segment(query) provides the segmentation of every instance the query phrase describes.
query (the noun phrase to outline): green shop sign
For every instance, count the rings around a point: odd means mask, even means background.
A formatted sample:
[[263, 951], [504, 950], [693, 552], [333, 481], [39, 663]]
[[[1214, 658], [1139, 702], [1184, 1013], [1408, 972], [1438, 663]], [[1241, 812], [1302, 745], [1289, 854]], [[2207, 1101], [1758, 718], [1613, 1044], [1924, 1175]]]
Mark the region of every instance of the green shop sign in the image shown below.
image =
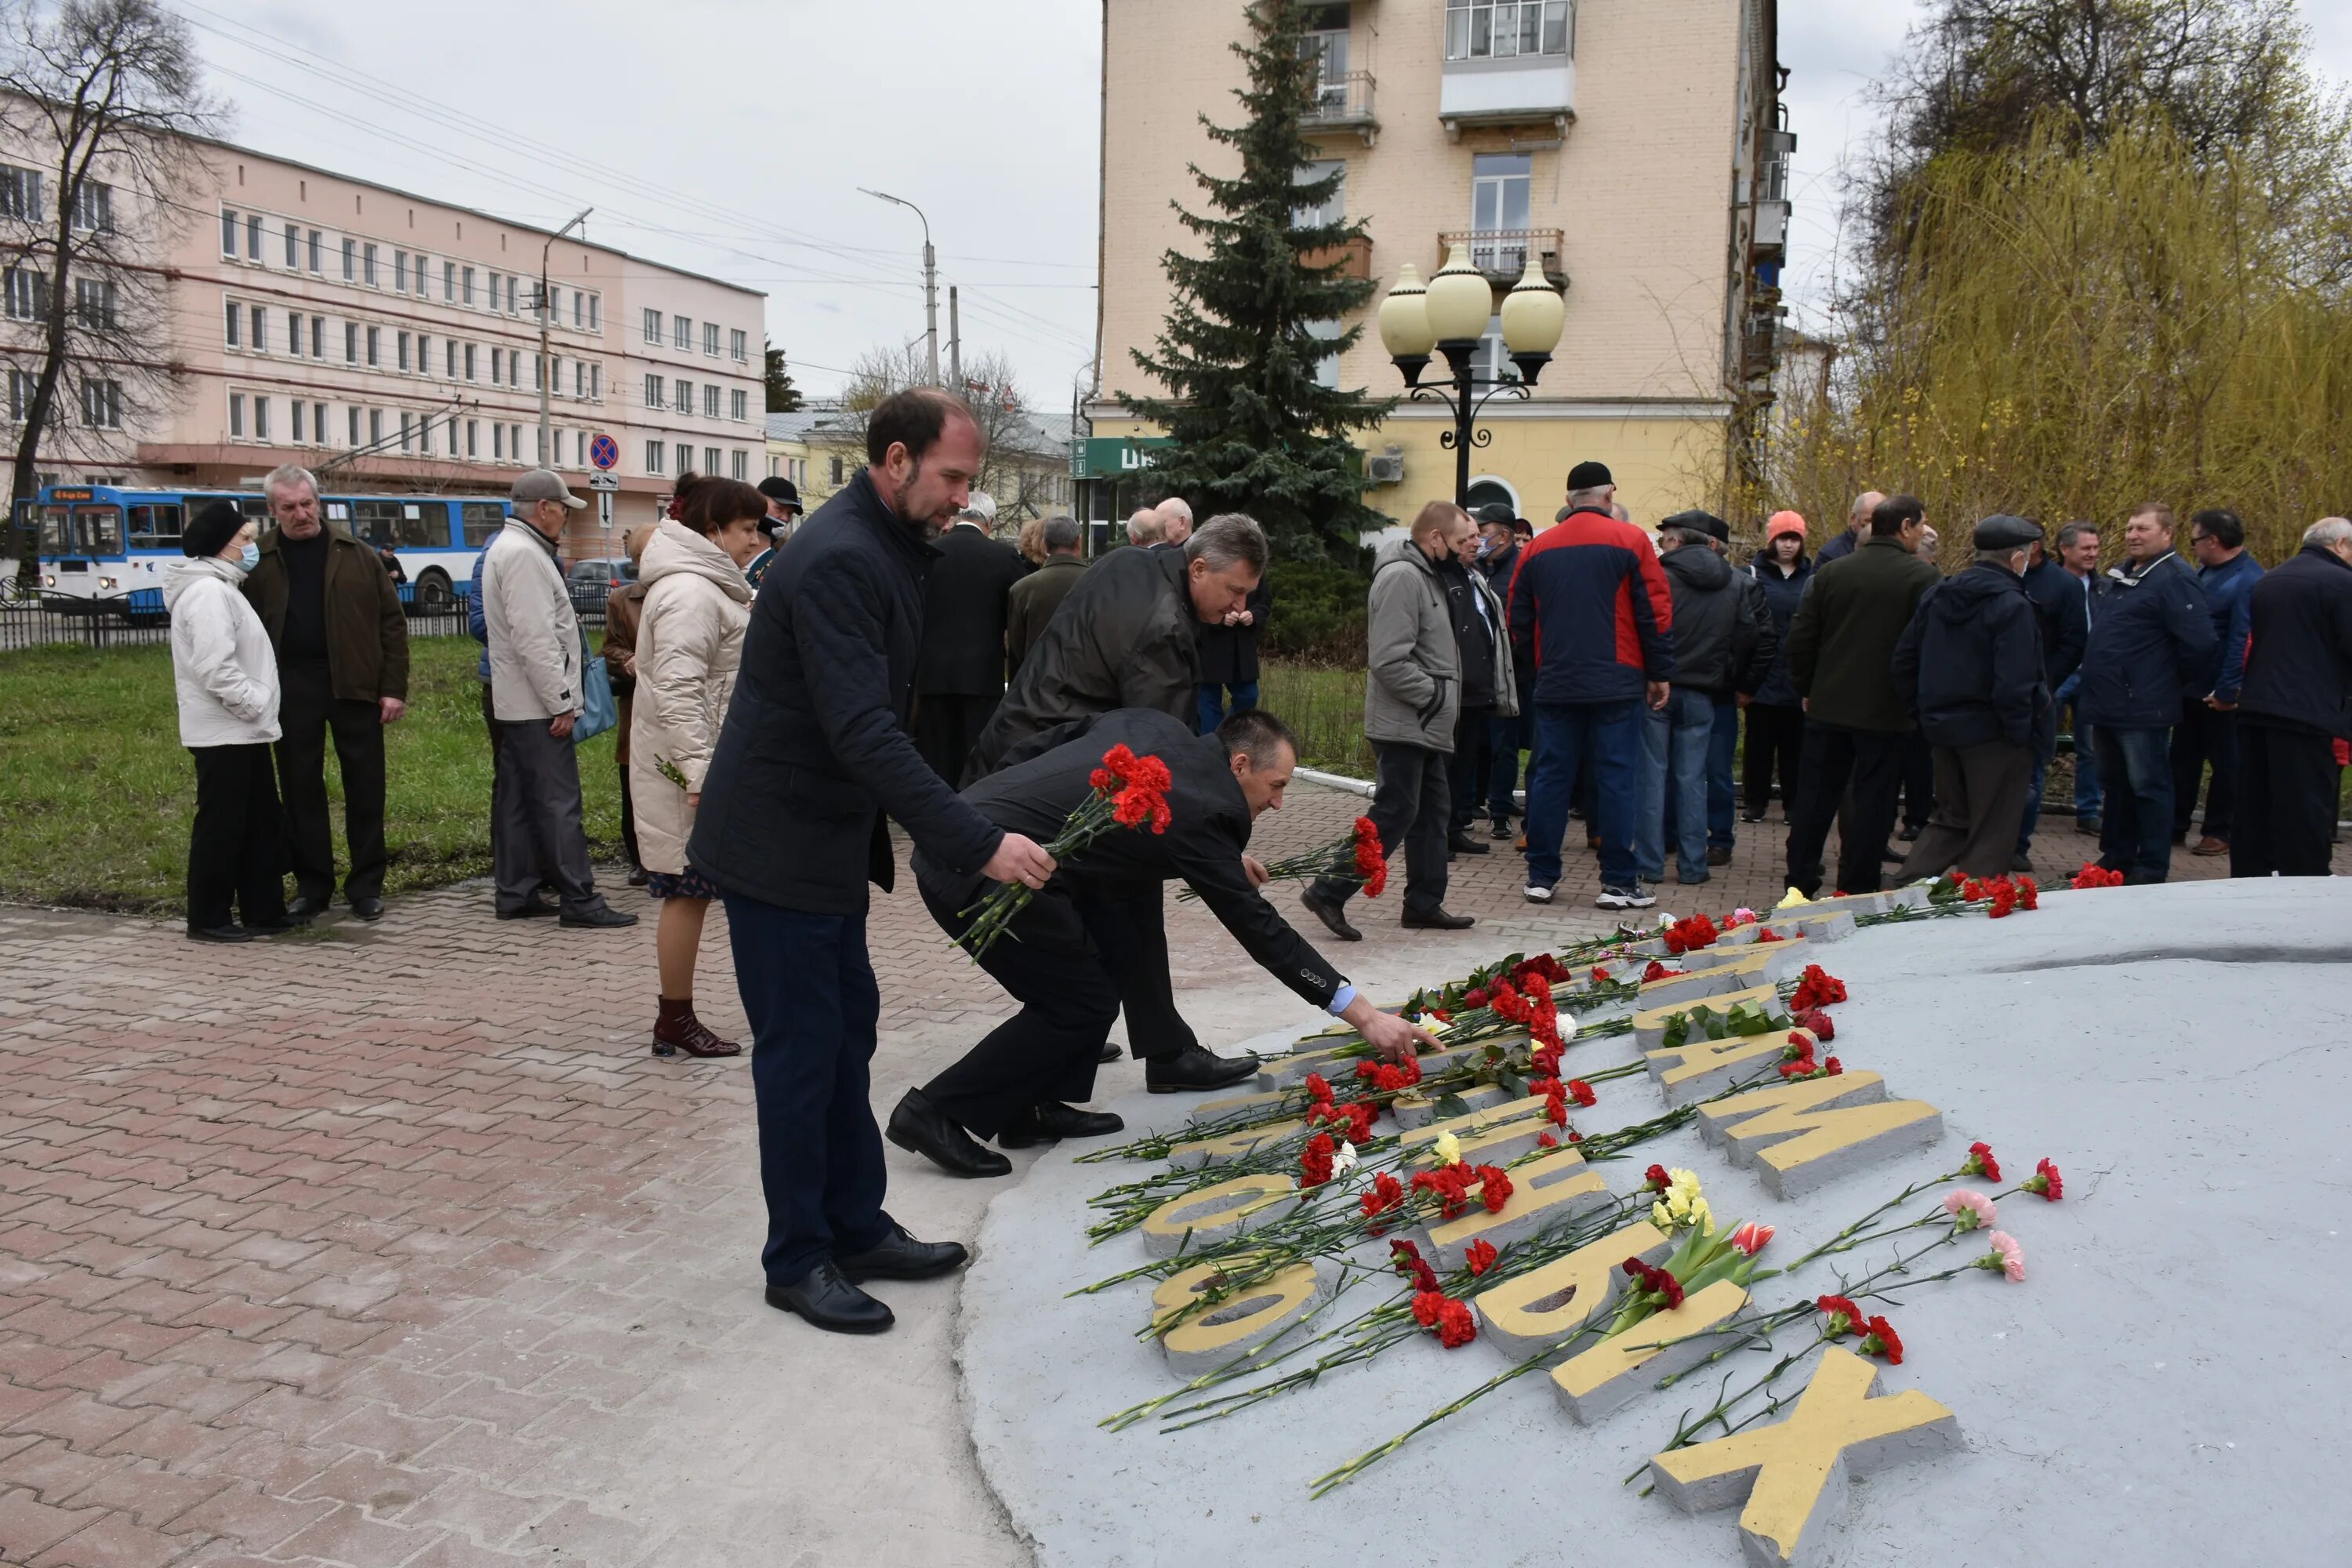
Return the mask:
[[1155, 465], [1157, 449], [1173, 444], [1169, 437], [1094, 437], [1071, 440], [1071, 476], [1076, 479], [1118, 479], [1139, 475]]

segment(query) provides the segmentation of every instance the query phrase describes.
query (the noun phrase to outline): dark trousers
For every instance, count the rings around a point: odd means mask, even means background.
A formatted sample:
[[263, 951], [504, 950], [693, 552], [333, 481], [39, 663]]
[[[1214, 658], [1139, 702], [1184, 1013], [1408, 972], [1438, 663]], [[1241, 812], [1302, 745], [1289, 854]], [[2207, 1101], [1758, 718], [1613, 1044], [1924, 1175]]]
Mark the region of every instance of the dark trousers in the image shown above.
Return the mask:
[[215, 929], [231, 925], [233, 901], [247, 925], [268, 925], [284, 919], [283, 845], [279, 803], [268, 743], [190, 747], [196, 776], [196, 803], [186, 871], [187, 921], [190, 930]]
[[926, 693], [917, 695], [909, 731], [919, 756], [953, 789], [963, 777], [967, 757], [1001, 701], [1001, 695], [982, 696]]
[[1824, 845], [1833, 821], [1841, 838], [1836, 889], [1847, 893], [1876, 891], [1881, 881], [1881, 856], [1895, 821], [1907, 744], [1916, 735], [1860, 731], [1808, 720], [1805, 729], [1797, 801], [1790, 816], [1787, 854], [1787, 881], [1811, 899], [1822, 885]]
[[644, 863], [637, 838], [629, 767], [624, 763], [617, 769], [622, 811], [622, 830], [625, 847], [632, 869], [641, 869]]
[[276, 751], [283, 803], [287, 856], [299, 894], [324, 902], [333, 896], [335, 881], [330, 805], [324, 775], [325, 750], [331, 731], [344, 794], [344, 824], [351, 865], [343, 888], [351, 900], [382, 894], [387, 857], [384, 832], [385, 772], [383, 723], [378, 703], [333, 698], [324, 660], [281, 663], [280, 736]]
[[548, 719], [532, 720], [498, 722], [499, 767], [495, 786], [497, 817], [493, 850], [496, 908], [506, 912], [520, 910], [545, 879], [557, 887], [565, 911], [584, 914], [603, 906], [594, 886], [583, 823], [581, 788], [574, 742], [550, 734]]
[[501, 738], [499, 725], [495, 716], [492, 688], [487, 679], [479, 683], [481, 710], [488, 739], [493, 772], [491, 803], [489, 816], [489, 838], [495, 866], [499, 832], [497, 800], [498, 796], [498, 781], [500, 774]]
[[[1402, 847], [1407, 871], [1402, 910], [1409, 914], [1433, 913], [1442, 906], [1448, 884], [1447, 856], [1450, 822], [1450, 756], [1432, 749], [1395, 742], [1372, 742], [1376, 766], [1375, 793], [1368, 816], [1376, 827], [1384, 855], [1392, 864]], [[1360, 890], [1361, 883], [1327, 875], [1314, 884], [1319, 899], [1340, 904]]]
[[2231, 877], [2329, 876], [2340, 777], [2329, 736], [2248, 721], [2237, 729], [2239, 753], [2238, 785], [2249, 812], [2230, 839]]
[[1507, 717], [1490, 717], [1488, 723], [1488, 769], [1482, 788], [1489, 818], [1496, 824], [1507, 826], [1518, 810], [1514, 797], [1518, 784], [1520, 752], [1525, 747], [1529, 722], [1523, 709], [1522, 714]]
[[1902, 763], [1903, 798], [1900, 814], [1903, 824], [1916, 833], [1925, 827], [1932, 815], [1937, 777], [1932, 746], [1916, 731], [1905, 737]]
[[2123, 871], [2134, 881], [2161, 883], [2168, 879], [2170, 862], [2170, 835], [2174, 811], [2172, 773], [2167, 728], [2101, 724], [2095, 731], [2104, 788], [2105, 805], [2100, 839], [2100, 864], [2106, 869]]
[[2057, 730], [2057, 709], [2053, 702], [2042, 709], [2036, 721], [2032, 749], [2033, 755], [2025, 806], [2021, 821], [2016, 847], [2016, 856], [2022, 858], [2028, 855], [2032, 837], [2037, 827], [2050, 765], [2054, 761]]
[[1801, 757], [1804, 715], [1801, 708], [1753, 703], [1747, 709], [1742, 799], [1747, 816], [1760, 818], [1770, 797], [1776, 767], [1785, 818], [1792, 813]]
[[761, 1258], [768, 1283], [790, 1286], [828, 1257], [853, 1254], [877, 1247], [891, 1234], [892, 1222], [882, 1206], [887, 1183], [882, 1140], [870, 1103], [870, 1065], [877, 1042], [879, 995], [866, 945], [866, 916], [802, 913], [729, 892], [723, 896], [739, 990], [754, 1038], [751, 1060], [767, 1233]]
[[1488, 760], [1487, 752], [1493, 721], [1492, 706], [1463, 707], [1458, 716], [1448, 780], [1451, 801], [1450, 826], [1454, 830], [1467, 830], [1477, 815]]
[[1632, 890], [1636, 885], [1634, 830], [1645, 709], [1643, 700], [1631, 698], [1608, 702], [1540, 705], [1534, 710], [1533, 757], [1529, 774], [1526, 819], [1528, 884], [1549, 889], [1562, 875], [1561, 850], [1580, 769], [1592, 781], [1595, 798], [1589, 821], [1601, 837], [1600, 868], [1604, 889]]
[[2174, 789], [2173, 836], [2179, 838], [2189, 832], [2206, 764], [2210, 763], [2210, 783], [2206, 791], [2203, 836], [2224, 841], [2231, 839], [2241, 763], [2237, 715], [2208, 708], [2201, 698], [2184, 701], [2179, 724], [2173, 731], [2170, 751]]
[[[1139, 1059], [1168, 1059], [1197, 1046], [1198, 1038], [1175, 1005], [1164, 916], [1164, 886], [1157, 881], [1118, 881], [1081, 879], [1074, 892], [1082, 918], [1116, 986], [1126, 1022], [1130, 1051]], [[1097, 1033], [1094, 1043], [1098, 1051], [1103, 1037]]]
[[1899, 883], [1940, 874], [1955, 866], [1969, 876], [1987, 879], [2010, 871], [2028, 795], [2036, 752], [2033, 747], [1997, 741], [1962, 748], [1933, 746], [1935, 805], [1930, 819], [1897, 874]]
[[1252, 680], [1229, 686], [1217, 682], [1202, 682], [1196, 688], [1196, 730], [1202, 734], [1213, 734], [1228, 714], [1224, 698], [1229, 690], [1232, 698], [1231, 711], [1237, 712], [1254, 710], [1258, 706], [1259, 686], [1257, 681]]
[[1706, 821], [1708, 847], [1728, 849], [1736, 844], [1734, 772], [1739, 735], [1739, 710], [1734, 697], [1713, 697], [1713, 715], [1706, 764]]
[[[1121, 996], [1093, 941], [1079, 900], [1057, 882], [1040, 890], [978, 963], [1023, 1006], [921, 1089], [926, 1100], [977, 1138], [993, 1138], [1020, 1110], [1049, 1101], [1077, 1103], [1092, 1099], [1100, 1048], [1121, 1007]], [[971, 921], [959, 911], [970, 900], [949, 900], [927, 885], [920, 891], [933, 920], [952, 938], [960, 937]]]

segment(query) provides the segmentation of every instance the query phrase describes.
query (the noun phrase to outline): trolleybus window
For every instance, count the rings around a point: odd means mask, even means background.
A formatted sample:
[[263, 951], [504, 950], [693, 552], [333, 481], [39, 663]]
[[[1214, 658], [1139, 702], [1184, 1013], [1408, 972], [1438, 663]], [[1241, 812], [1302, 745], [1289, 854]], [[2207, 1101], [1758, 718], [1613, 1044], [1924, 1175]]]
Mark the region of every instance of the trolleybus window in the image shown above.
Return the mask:
[[485, 547], [503, 525], [506, 514], [504, 504], [494, 501], [467, 501], [461, 503], [465, 545], [469, 548]]
[[82, 504], [73, 507], [73, 531], [76, 541], [76, 552], [101, 556], [118, 556], [124, 553], [121, 510], [116, 506]]
[[128, 510], [131, 545], [134, 549], [178, 549], [182, 539], [182, 507], [175, 503], [131, 505]]
[[69, 510], [66, 506], [52, 505], [41, 507], [39, 512], [41, 530], [41, 555], [58, 557], [70, 553], [68, 539]]

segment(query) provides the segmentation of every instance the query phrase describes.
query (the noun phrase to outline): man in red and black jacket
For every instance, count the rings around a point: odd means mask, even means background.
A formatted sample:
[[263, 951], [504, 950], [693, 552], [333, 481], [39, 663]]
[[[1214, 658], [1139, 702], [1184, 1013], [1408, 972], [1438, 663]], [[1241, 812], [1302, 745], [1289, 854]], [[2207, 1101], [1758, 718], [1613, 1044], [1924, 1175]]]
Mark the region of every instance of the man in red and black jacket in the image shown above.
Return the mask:
[[1580, 762], [1590, 759], [1597, 779], [1602, 891], [1595, 902], [1603, 909], [1645, 908], [1656, 901], [1637, 881], [1633, 846], [1634, 781], [1643, 710], [1664, 706], [1674, 670], [1671, 595], [1655, 552], [1642, 531], [1612, 516], [1614, 480], [1605, 465], [1589, 460], [1574, 467], [1568, 479], [1569, 515], [1525, 546], [1511, 583], [1509, 618], [1515, 657], [1533, 671], [1534, 757], [1528, 787], [1526, 899], [1548, 904], [1562, 871], [1560, 850]]

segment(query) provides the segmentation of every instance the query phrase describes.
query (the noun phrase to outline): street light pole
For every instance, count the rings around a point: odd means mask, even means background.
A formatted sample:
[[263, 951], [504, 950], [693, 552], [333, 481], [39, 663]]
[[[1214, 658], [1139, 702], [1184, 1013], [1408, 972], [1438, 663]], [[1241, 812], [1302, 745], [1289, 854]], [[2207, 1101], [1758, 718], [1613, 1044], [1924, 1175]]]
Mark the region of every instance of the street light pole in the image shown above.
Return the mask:
[[[1382, 339], [1414, 400], [1445, 402], [1454, 416], [1453, 428], [1441, 433], [1440, 444], [1455, 457], [1454, 504], [1468, 510], [1471, 447], [1490, 446], [1493, 433], [1475, 425], [1476, 413], [1496, 395], [1527, 399], [1561, 337], [1565, 306], [1530, 247], [1523, 275], [1507, 296], [1502, 310], [1504, 344], [1519, 374], [1517, 379], [1484, 379], [1475, 374], [1476, 350], [1492, 310], [1491, 285], [1469, 258], [1466, 247], [1456, 244], [1444, 267], [1424, 286], [1410, 265], [1404, 266], [1381, 307], [1379, 319]], [[1451, 375], [1445, 383], [1425, 384], [1421, 381], [1433, 353], [1443, 354]]]
[[542, 264], [537, 302], [540, 325], [540, 342], [538, 371], [540, 415], [539, 421], [539, 447], [541, 466], [553, 468], [556, 465], [551, 430], [551, 397], [553, 376], [551, 360], [550, 257], [552, 242], [583, 223], [593, 208], [584, 208], [548, 237], [542, 247]]
[[860, 192], [916, 212], [924, 230], [923, 259], [927, 320], [928, 354], [928, 378], [930, 384], [940, 384], [938, 311], [936, 258], [926, 216], [918, 205], [900, 197], [866, 187], [859, 187]]

